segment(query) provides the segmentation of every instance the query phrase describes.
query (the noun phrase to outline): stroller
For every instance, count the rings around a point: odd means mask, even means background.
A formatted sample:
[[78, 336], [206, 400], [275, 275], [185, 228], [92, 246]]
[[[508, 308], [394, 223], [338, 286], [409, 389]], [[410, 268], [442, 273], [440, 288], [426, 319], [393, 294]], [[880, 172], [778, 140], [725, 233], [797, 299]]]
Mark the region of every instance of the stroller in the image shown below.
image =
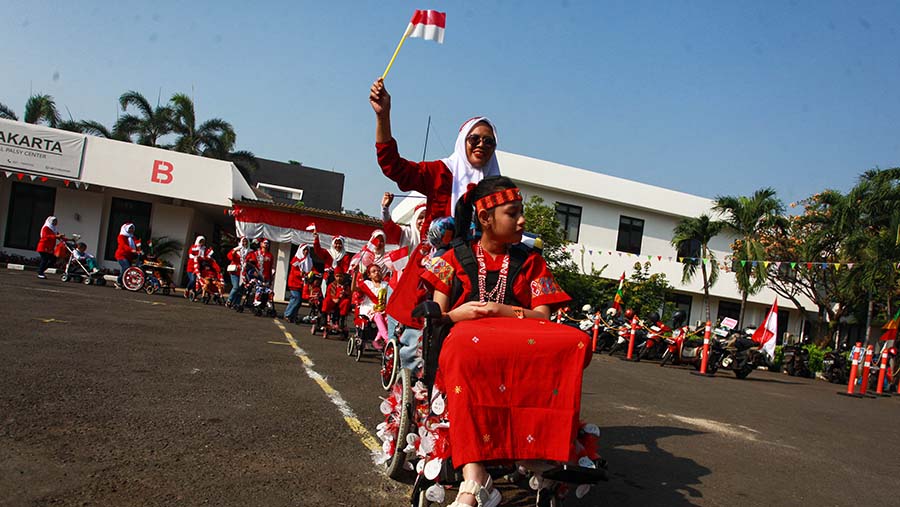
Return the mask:
[[254, 314], [258, 317], [264, 314], [268, 317], [277, 317], [277, 312], [274, 303], [274, 292], [269, 285], [269, 284], [259, 279], [255, 285], [253, 301], [252, 305]]
[[372, 344], [378, 332], [375, 322], [367, 316], [359, 314], [359, 304], [353, 304], [354, 320], [354, 328], [353, 335], [349, 337], [347, 345], [347, 355], [353, 357], [358, 362], [366, 350], [377, 351]]
[[[384, 460], [387, 465], [387, 474], [396, 481], [408, 471], [414, 470], [416, 474], [410, 505], [421, 507], [444, 501], [445, 485], [459, 483], [462, 478], [451, 462], [449, 435], [450, 422], [446, 417], [446, 394], [442, 394], [435, 385], [439, 354], [451, 326], [437, 304], [429, 301], [416, 306], [412, 316], [425, 319], [422, 346], [423, 368], [418, 373], [402, 368], [388, 398], [381, 403], [381, 411], [386, 421], [378, 425], [378, 435], [383, 440]], [[579, 498], [585, 495], [593, 484], [606, 480], [606, 462], [595, 452], [600, 429], [592, 424], [581, 424], [574, 444], [578, 464], [533, 461], [488, 467], [488, 471], [493, 478], [504, 476], [514, 484], [537, 492], [536, 506], [559, 506], [573, 488]]]
[[102, 274], [99, 270], [91, 272], [83, 263], [76, 258], [76, 247], [81, 235], [73, 234], [72, 238], [68, 238], [63, 241], [65, 248], [68, 252], [68, 258], [60, 280], [64, 282], [71, 281], [78, 283], [80, 282], [86, 285], [90, 285], [94, 284], [100, 286], [106, 285], [106, 281]]

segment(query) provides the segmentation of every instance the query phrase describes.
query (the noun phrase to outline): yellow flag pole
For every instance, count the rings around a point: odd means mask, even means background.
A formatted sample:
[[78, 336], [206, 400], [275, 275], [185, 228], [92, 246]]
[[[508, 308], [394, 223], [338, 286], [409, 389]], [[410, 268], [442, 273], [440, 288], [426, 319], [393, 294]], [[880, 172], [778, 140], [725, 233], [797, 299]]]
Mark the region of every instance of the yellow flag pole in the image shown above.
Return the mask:
[[409, 26], [404, 33], [391, 58], [382, 76], [382, 80], [384, 80], [389, 72], [401, 48], [410, 33]]

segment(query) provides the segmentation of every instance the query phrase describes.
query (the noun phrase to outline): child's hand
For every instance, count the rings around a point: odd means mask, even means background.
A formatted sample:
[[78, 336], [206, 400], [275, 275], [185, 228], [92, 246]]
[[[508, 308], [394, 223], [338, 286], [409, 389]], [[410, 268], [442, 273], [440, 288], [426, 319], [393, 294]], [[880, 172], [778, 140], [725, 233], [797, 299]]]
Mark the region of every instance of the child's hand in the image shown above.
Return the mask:
[[491, 315], [487, 305], [490, 303], [486, 303], [473, 301], [471, 302], [467, 302], [453, 310], [448, 314], [453, 322], [458, 322], [468, 320], [472, 320], [487, 317]]

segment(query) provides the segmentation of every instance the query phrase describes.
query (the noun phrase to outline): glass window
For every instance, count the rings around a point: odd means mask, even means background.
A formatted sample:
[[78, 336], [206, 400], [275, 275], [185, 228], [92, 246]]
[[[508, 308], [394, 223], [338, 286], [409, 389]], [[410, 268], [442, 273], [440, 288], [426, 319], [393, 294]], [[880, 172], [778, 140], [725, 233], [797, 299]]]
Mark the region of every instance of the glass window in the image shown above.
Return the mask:
[[565, 235], [565, 239], [570, 242], [576, 243], [578, 242], [580, 223], [582, 211], [582, 207], [561, 203], [556, 203], [556, 209], [557, 217], [561, 225]]
[[25, 183], [13, 182], [10, 195], [7, 226], [4, 246], [11, 248], [34, 250], [40, 237], [40, 232], [47, 217], [54, 215], [55, 199], [55, 187], [34, 185]]
[[717, 316], [717, 320], [720, 321], [725, 318], [732, 318], [739, 321], [741, 304], [728, 301], [720, 301], [719, 304]]
[[691, 295], [676, 293], [668, 293], [667, 301], [674, 303], [674, 311], [680, 310], [686, 312], [688, 323], [691, 317], [692, 301], [693, 299]]
[[642, 239], [644, 224], [644, 220], [625, 216], [620, 216], [620, 220], [617, 244], [617, 251], [631, 253], [640, 255], [641, 250]]
[[[701, 255], [701, 244], [699, 240], [693, 239], [683, 241], [678, 245], [677, 254], [678, 258], [692, 258], [697, 260], [691, 261], [695, 264], [699, 264]], [[690, 262], [689, 260], [684, 262]]]
[[135, 240], [141, 240], [145, 246], [150, 238], [151, 203], [119, 198], [112, 198], [104, 258], [111, 261], [115, 260], [118, 236], [122, 225], [127, 222], [135, 224]]

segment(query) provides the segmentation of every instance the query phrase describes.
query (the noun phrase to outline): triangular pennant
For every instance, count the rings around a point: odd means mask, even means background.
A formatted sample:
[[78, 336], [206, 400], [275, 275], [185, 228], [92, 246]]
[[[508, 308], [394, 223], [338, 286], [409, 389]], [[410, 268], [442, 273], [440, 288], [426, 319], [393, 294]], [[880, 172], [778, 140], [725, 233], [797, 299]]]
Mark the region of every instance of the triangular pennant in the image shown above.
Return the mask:
[[74, 185], [76, 189], [80, 188], [80, 183], [76, 181], [75, 183], [74, 181]]
[[743, 268], [745, 266], [747, 261], [745, 260], [741, 260], [740, 263]]
[[770, 261], [763, 261], [763, 264], [766, 269], [769, 267], [770, 263]]
[[647, 256], [648, 260], [652, 260], [652, 255], [649, 255]]
[[834, 266], [837, 271], [839, 269], [841, 264], [839, 263], [835, 263]]
[[83, 183], [84, 188], [87, 189], [88, 189], [89, 185], [87, 183]]
[[593, 255], [593, 251], [589, 249], [588, 251], [591, 256]]
[[657, 256], [657, 258], [660, 262], [662, 258], [662, 256]]
[[622, 253], [620, 252], [618, 252], [618, 256], [621, 257], [622, 255]]
[[790, 262], [791, 269], [796, 269], [797, 262], [796, 264], [796, 262]]
[[704, 258], [702, 259], [705, 264], [708, 264], [710, 260], [708, 259], [710, 258]]
[[12, 172], [8, 171], [4, 171], [5, 175], [8, 179], [10, 176], [11, 178]]
[[806, 265], [807, 269], [812, 269], [812, 267], [813, 263], [809, 262], [807, 262]]
[[37, 179], [37, 175], [29, 175], [29, 177], [31, 181], [35, 181]]
[[670, 263], [673, 259], [674, 258], [670, 256], [667, 258]]
[[19, 173], [15, 176], [17, 176], [17, 179], [22, 180], [24, 177], [25, 176], [24, 173]]
[[69, 180], [65, 179], [63, 181], [65, 186], [69, 186], [70, 182]]
[[847, 265], [848, 269], [852, 269], [854, 265], [854, 263], [847, 263]]
[[823, 269], [826, 269], [828, 265], [827, 263], [821, 263], [820, 267]]
[[608, 251], [608, 253], [611, 257], [613, 254], [613, 252], [612, 251]]
[[679, 263], [683, 263], [684, 262], [684, 258], [682, 257], [678, 257], [678, 261]]
[[756, 260], [752, 261], [751, 262], [752, 267], [757, 267], [758, 261], [754, 261]]
[[780, 269], [782, 262], [779, 261], [775, 261], [775, 265], [776, 269]]
[[43, 182], [47, 182], [49, 178], [45, 177], [40, 177], [40, 180], [43, 184]]

